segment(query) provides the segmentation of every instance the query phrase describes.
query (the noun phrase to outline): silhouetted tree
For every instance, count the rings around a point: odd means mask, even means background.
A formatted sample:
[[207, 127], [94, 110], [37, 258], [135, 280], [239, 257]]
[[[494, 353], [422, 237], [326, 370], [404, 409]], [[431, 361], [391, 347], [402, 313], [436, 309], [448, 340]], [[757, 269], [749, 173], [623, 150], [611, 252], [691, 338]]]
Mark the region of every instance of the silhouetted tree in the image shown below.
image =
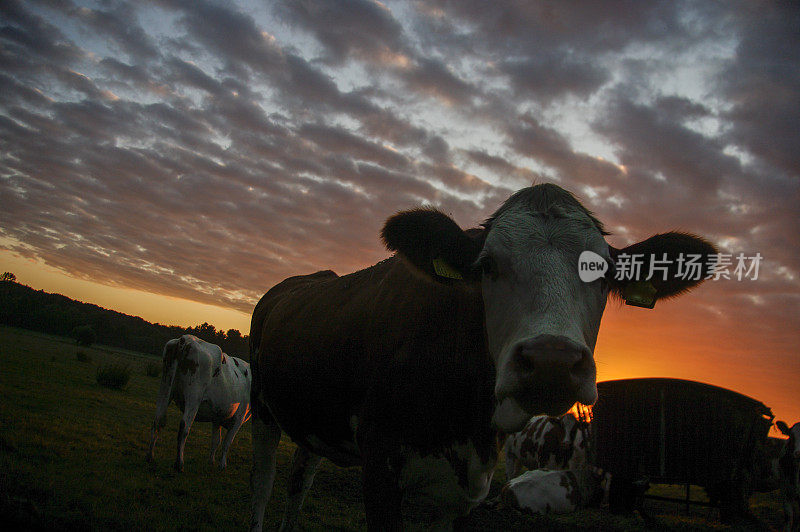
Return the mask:
[[75, 337], [78, 345], [83, 346], [89, 346], [93, 344], [96, 340], [96, 334], [94, 330], [89, 326], [83, 325], [85, 326], [80, 326], [73, 329], [73, 334]]
[[16, 277], [14, 273], [10, 272], [4, 272], [0, 277], [0, 281], [5, 282], [16, 282]]
[[207, 323], [193, 327], [187, 328], [149, 323], [141, 318], [124, 314], [94, 305], [73, 300], [61, 295], [33, 289], [17, 282], [0, 282], [0, 324], [78, 339], [76, 328], [89, 327], [95, 335], [91, 342], [121, 348], [135, 350], [154, 355], [160, 355], [167, 341], [188, 333], [218, 345], [228, 354], [244, 358], [248, 356], [248, 337], [233, 329], [224, 332]]
[[206, 322], [205, 322], [199, 326], [198, 330], [199, 334], [204, 337], [213, 338], [216, 336], [216, 330], [214, 326]]

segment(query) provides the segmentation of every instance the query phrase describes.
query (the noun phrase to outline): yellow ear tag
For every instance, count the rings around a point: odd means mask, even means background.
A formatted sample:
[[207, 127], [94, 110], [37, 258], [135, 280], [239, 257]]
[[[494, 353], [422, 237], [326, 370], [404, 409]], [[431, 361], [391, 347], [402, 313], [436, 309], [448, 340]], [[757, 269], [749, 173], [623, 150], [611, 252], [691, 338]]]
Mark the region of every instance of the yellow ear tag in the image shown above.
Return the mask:
[[623, 291], [623, 296], [627, 305], [630, 305], [650, 309], [654, 308], [656, 289], [650, 281], [634, 281], [627, 284]]
[[441, 258], [433, 259], [433, 264], [435, 272], [438, 276], [452, 279], [463, 280], [462, 275], [443, 260]]

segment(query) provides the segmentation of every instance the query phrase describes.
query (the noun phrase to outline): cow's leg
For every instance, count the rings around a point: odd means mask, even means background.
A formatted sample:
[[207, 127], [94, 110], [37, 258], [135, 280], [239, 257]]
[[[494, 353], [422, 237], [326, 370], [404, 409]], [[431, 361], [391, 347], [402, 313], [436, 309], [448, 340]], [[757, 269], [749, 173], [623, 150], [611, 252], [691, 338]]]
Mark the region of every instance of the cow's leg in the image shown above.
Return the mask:
[[177, 472], [183, 472], [184, 460], [184, 450], [185, 442], [194, 420], [198, 409], [201, 402], [202, 394], [192, 394], [192, 396], [187, 397], [183, 414], [179, 427], [177, 439], [177, 452], [176, 461], [174, 466]]
[[784, 516], [784, 530], [793, 532], [800, 530], [800, 496], [792, 490], [794, 493], [787, 495], [783, 492], [784, 498], [783, 506]]
[[297, 519], [305, 497], [312, 484], [318, 466], [322, 457], [314, 454], [299, 446], [298, 446], [294, 454], [288, 486], [288, 494], [286, 508], [280, 531], [292, 531], [297, 523]]
[[158, 436], [159, 430], [165, 426], [166, 422], [166, 413], [171, 397], [173, 383], [177, 366], [177, 361], [173, 361], [170, 368], [165, 361], [163, 365], [162, 376], [156, 406], [156, 411], [151, 431], [151, 439], [148, 453], [146, 457], [148, 462], [154, 461], [154, 449]]
[[257, 415], [254, 410], [252, 425], [253, 466], [251, 472], [251, 521], [250, 526], [251, 532], [261, 532], [266, 505], [270, 497], [274, 482], [276, 466], [276, 451], [281, 435], [281, 429], [269, 413], [262, 406], [262, 416]]
[[506, 482], [507, 482], [519, 476], [521, 472], [522, 467], [521, 460], [517, 457], [512, 452], [508, 451], [506, 453], [505, 467], [506, 477]]
[[212, 436], [210, 454], [210, 463], [213, 467], [215, 460], [215, 455], [220, 443], [221, 439], [221, 426], [213, 422], [212, 429]]
[[237, 415], [233, 425], [227, 431], [225, 439], [222, 446], [222, 452], [219, 464], [219, 469], [222, 470], [226, 468], [227, 460], [227, 454], [230, 446], [235, 436], [241, 427], [245, 419], [243, 415]]
[[368, 531], [388, 531], [393, 532], [402, 530], [402, 516], [401, 512], [402, 494], [395, 474], [391, 469], [389, 463], [389, 450], [388, 443], [381, 438], [373, 430], [359, 430], [358, 436], [358, 445], [361, 451], [363, 463], [362, 470], [362, 485]]
[[367, 525], [369, 531], [402, 531], [401, 503], [402, 499], [401, 492], [394, 474], [390, 470], [386, 461], [388, 457], [384, 457], [381, 464], [376, 456], [368, 460], [365, 455], [362, 471], [362, 483]]

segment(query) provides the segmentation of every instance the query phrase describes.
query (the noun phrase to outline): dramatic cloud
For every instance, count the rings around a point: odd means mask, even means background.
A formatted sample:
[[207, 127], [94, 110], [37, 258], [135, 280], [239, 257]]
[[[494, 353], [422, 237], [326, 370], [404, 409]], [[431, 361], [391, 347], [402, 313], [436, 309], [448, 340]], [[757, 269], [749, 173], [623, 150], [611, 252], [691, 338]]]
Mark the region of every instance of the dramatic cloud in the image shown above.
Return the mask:
[[780, 3], [757, 6], [747, 4], [738, 22], [741, 27], [741, 39], [737, 44], [735, 57], [720, 76], [720, 83], [731, 108], [724, 114], [731, 122], [730, 140], [738, 144], [765, 163], [773, 165], [790, 177], [796, 177], [800, 172], [796, 148], [800, 143], [800, 84], [800, 32], [796, 31], [800, 22], [800, 10], [796, 5], [786, 10]]
[[357, 0], [344, 3], [304, 1], [289, 1], [277, 2], [276, 10], [280, 17], [288, 22], [313, 34], [323, 46], [323, 53], [326, 60], [333, 63], [343, 63], [351, 59], [379, 65], [387, 63], [392, 64], [403, 62], [410, 46], [406, 44], [403, 28], [387, 7], [378, 2], [370, 0]]
[[[684, 327], [703, 331], [681, 341], [682, 350], [709, 352], [708, 373], [717, 364], [745, 369], [764, 364], [750, 379], [780, 380], [779, 366], [800, 375], [796, 354], [800, 292], [800, 156], [800, 7], [794, 2], [606, 2], [360, 1], [344, 2], [286, 1], [267, 3], [161, 0], [153, 3], [7, 0], [0, 7], [0, 243], [9, 251], [41, 260], [75, 277], [249, 311], [261, 293], [286, 276], [329, 268], [345, 274], [386, 257], [377, 237], [383, 220], [397, 210], [422, 204], [436, 205], [467, 227], [481, 222], [513, 191], [534, 181], [554, 181], [576, 193], [612, 230], [611, 243], [620, 246], [673, 227], [705, 235], [727, 253], [762, 253], [760, 280], [707, 282], [693, 304], [666, 306], [658, 333], [672, 339]], [[620, 340], [633, 334], [621, 324], [611, 329]], [[621, 352], [625, 344], [609, 342], [606, 352]], [[758, 350], [761, 361], [745, 360]]]

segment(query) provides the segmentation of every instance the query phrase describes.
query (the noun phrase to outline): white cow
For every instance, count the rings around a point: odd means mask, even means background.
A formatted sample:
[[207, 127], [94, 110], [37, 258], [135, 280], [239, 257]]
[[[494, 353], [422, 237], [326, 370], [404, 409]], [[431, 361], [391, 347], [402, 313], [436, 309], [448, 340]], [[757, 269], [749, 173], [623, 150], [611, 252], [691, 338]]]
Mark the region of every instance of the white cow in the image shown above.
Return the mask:
[[163, 355], [163, 371], [152, 429], [148, 461], [153, 461], [155, 445], [159, 429], [165, 425], [166, 411], [170, 402], [174, 400], [183, 413], [178, 433], [178, 445], [175, 469], [182, 472], [184, 461], [184, 445], [193, 421], [212, 422], [212, 438], [210, 460], [213, 465], [221, 436], [221, 427], [225, 427], [227, 431], [219, 464], [220, 469], [224, 469], [230, 444], [243, 423], [250, 418], [250, 401], [251, 373], [249, 364], [241, 359], [227, 355], [216, 345], [204, 341], [192, 335], [185, 335], [178, 339], [169, 340], [165, 345]]
[[600, 504], [607, 492], [608, 478], [598, 468], [583, 467], [575, 470], [548, 470], [540, 469], [528, 471], [510, 481], [502, 488], [501, 499], [504, 504], [518, 510], [535, 514], [544, 514], [549, 513], [564, 514], [573, 512], [577, 509]]

